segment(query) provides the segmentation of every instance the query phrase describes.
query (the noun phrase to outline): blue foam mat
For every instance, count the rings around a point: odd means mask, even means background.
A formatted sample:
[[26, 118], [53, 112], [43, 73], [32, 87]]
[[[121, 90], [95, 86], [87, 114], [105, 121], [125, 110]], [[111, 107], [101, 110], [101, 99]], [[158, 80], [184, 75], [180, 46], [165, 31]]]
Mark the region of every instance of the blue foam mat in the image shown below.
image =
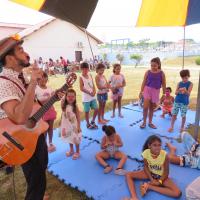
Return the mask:
[[[195, 111], [189, 110], [187, 112], [187, 120], [186, 120], [188, 124], [193, 124], [195, 120]], [[143, 109], [139, 106], [135, 106], [131, 104], [130, 104], [123, 106], [124, 109], [128, 109], [136, 112], [143, 112]], [[162, 111], [161, 110], [157, 110], [154, 114], [154, 116], [155, 116], [159, 117], [162, 113]], [[178, 124], [181, 120], [180, 111], [179, 114], [177, 117], [177, 122]], [[166, 119], [170, 120], [170, 118], [167, 114], [166, 117]]]
[[[67, 158], [61, 161], [54, 165], [51, 165], [48, 169], [49, 172], [51, 172], [67, 184], [69, 184], [73, 187], [77, 187], [77, 189], [81, 191], [85, 191], [88, 196], [97, 199], [102, 199], [102, 194], [111, 191], [115, 188], [125, 183], [123, 176], [118, 176], [114, 174], [114, 171], [108, 174], [103, 174], [103, 169], [98, 163], [95, 158], [95, 154], [100, 150], [100, 146], [96, 143], [92, 143], [86, 148], [81, 151], [81, 155], [80, 159], [74, 161], [71, 158]], [[129, 171], [138, 169], [139, 164], [136, 161], [128, 160], [125, 165], [125, 169], [129, 170]], [[113, 160], [109, 160], [109, 164], [115, 167], [116, 169], [118, 161]]]
[[[174, 177], [172, 179], [178, 186], [181, 190], [182, 192], [182, 196], [179, 198], [177, 199], [181, 200], [185, 200], [185, 189], [187, 186], [189, 184], [196, 178], [200, 175], [200, 171], [195, 169], [186, 168], [182, 168], [178, 166], [172, 165], [170, 165], [170, 177]], [[103, 197], [104, 200], [120, 200], [124, 197], [130, 196], [130, 194], [128, 188], [126, 184], [121, 184], [116, 188], [112, 190], [113, 191], [109, 193], [105, 193]], [[150, 200], [167, 200], [176, 199], [174, 198], [168, 197], [152, 191], [148, 191], [148, 192], [145, 197], [142, 198], [139, 191], [139, 184], [143, 182], [141, 181], [135, 181], [136, 191], [139, 199]]]
[[[110, 120], [108, 124], [116, 127], [116, 131], [118, 131], [118, 127], [122, 126], [123, 127], [129, 127], [130, 124], [134, 122], [138, 123], [139, 122], [142, 120], [142, 116], [141, 113], [137, 112], [133, 113], [132, 110], [121, 109], [124, 116], [124, 118], [119, 118], [116, 114], [116, 117], [114, 118], [110, 118], [110, 117], [112, 113], [113, 112], [109, 112], [105, 113], [105, 118]], [[94, 140], [102, 141], [101, 140], [103, 136], [102, 127], [102, 125], [98, 125], [99, 128], [96, 130], [90, 130], [86, 128], [86, 122], [84, 121], [81, 122], [81, 127], [83, 136], [85, 136]]]
[[[53, 140], [57, 147], [57, 151], [53, 153], [49, 154], [49, 166], [48, 170], [52, 172], [56, 176], [66, 184], [69, 184], [73, 187], [75, 187], [81, 191], [85, 191], [88, 196], [98, 200], [121, 200], [124, 196], [130, 196], [124, 177], [120, 176], [117, 176], [113, 173], [105, 175], [102, 168], [95, 159], [95, 155], [100, 149], [100, 145], [96, 143], [102, 139], [103, 133], [100, 125], [98, 130], [88, 130], [85, 125], [86, 125], [84, 120], [81, 125], [83, 136], [82, 142], [80, 147], [81, 151], [81, 158], [75, 161], [70, 158], [66, 158], [65, 153], [69, 149], [69, 145], [65, 143], [58, 137], [59, 133], [59, 129], [56, 129]], [[142, 112], [128, 108], [129, 109], [122, 109], [124, 117], [123, 119], [117, 117], [111, 120], [109, 124], [114, 126], [122, 138], [124, 145], [121, 150], [132, 158], [128, 159], [124, 169], [131, 170], [142, 169], [142, 164], [131, 159], [134, 158], [141, 159], [141, 149], [147, 137], [153, 134], [159, 134], [164, 144], [170, 142], [177, 147], [178, 154], [184, 154], [184, 149], [183, 144], [176, 141], [179, 136], [178, 128], [178, 124], [180, 124], [180, 120], [175, 124], [175, 133], [169, 133], [166, 131], [170, 123], [170, 119], [160, 119], [160, 111], [155, 112], [154, 122], [157, 126], [159, 124], [158, 129], [151, 129], [148, 127], [145, 129], [139, 129], [140, 120], [142, 119]], [[170, 175], [177, 184], [183, 190], [183, 196], [179, 199], [185, 199], [185, 187], [197, 177], [200, 175], [200, 171], [198, 170], [171, 165], [170, 168]], [[153, 192], [149, 192], [143, 199], [151, 200], [153, 199], [166, 200], [173, 199]], [[110, 160], [109, 163], [115, 167], [117, 166], [117, 161]], [[188, 119], [196, 114], [190, 110]], [[105, 118], [109, 119], [111, 112], [105, 113]], [[137, 193], [139, 194], [139, 181], [136, 182]]]
[[[56, 151], [51, 153], [49, 153], [49, 159], [48, 166], [54, 165], [55, 164], [62, 160], [66, 159], [66, 152], [69, 151], [69, 144], [66, 143], [62, 141], [61, 137], [59, 136], [60, 134], [60, 129], [55, 129], [54, 131], [53, 138], [53, 142], [56, 147]], [[84, 138], [83, 137], [80, 146], [80, 150], [82, 150], [88, 146], [92, 143], [95, 142]]]

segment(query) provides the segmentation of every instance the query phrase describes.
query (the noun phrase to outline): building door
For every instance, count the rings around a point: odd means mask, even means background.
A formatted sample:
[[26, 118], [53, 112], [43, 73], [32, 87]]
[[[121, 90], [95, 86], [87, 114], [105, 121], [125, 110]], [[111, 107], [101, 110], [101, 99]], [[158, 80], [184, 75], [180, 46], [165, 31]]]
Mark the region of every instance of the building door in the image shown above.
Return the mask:
[[75, 51], [75, 58], [76, 62], [78, 62], [82, 61], [82, 51]]

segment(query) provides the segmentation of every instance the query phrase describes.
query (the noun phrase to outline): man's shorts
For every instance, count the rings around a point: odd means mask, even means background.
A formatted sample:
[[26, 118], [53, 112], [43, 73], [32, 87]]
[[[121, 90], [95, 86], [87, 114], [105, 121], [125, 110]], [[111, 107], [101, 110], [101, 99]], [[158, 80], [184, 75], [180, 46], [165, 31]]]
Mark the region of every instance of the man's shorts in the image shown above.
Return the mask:
[[93, 110], [97, 109], [97, 103], [95, 98], [94, 100], [93, 100], [89, 102], [83, 102], [84, 112], [89, 112], [91, 108], [92, 109], [95, 109]]

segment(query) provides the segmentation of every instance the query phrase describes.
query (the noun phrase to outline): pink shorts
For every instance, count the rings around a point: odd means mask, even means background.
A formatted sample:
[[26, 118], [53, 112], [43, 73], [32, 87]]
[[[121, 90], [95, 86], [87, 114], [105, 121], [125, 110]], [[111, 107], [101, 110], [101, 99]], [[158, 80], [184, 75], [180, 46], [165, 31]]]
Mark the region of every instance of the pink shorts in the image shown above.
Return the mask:
[[123, 96], [123, 92], [118, 92], [114, 94], [113, 93], [112, 91], [111, 94], [111, 99], [115, 101], [119, 99], [118, 98]]
[[56, 118], [57, 113], [56, 112], [53, 106], [44, 114], [43, 119], [44, 121], [55, 120]]
[[159, 100], [160, 89], [150, 88], [152, 87], [145, 86], [143, 93], [144, 99], [148, 99], [149, 100], [153, 103], [157, 103], [156, 104], [160, 101]]
[[173, 106], [170, 107], [164, 106], [163, 105], [162, 110], [165, 112], [167, 112], [171, 113], [172, 111]]

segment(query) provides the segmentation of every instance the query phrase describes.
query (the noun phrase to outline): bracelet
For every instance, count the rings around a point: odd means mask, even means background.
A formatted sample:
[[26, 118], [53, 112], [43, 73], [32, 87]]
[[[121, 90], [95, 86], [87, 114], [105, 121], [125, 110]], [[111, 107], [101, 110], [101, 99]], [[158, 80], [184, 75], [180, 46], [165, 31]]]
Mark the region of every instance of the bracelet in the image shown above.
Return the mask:
[[160, 178], [158, 181], [160, 184], [161, 185], [163, 185], [163, 182]]

